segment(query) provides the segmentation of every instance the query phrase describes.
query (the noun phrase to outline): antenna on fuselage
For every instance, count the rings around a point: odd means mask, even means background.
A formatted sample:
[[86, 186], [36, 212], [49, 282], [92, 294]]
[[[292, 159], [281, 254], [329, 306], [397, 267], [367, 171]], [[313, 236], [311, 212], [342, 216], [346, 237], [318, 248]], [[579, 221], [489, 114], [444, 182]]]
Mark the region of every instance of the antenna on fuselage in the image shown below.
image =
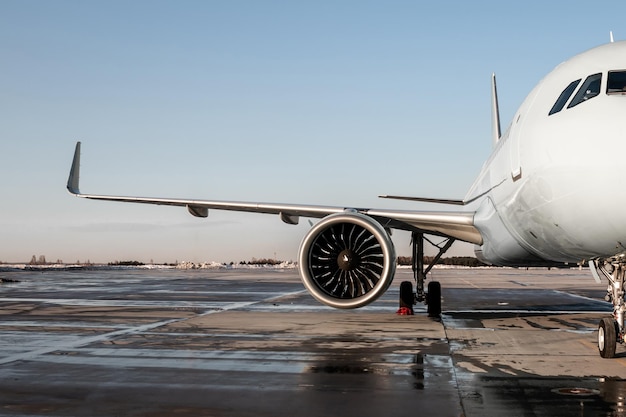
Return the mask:
[[501, 136], [501, 130], [499, 110], [497, 91], [496, 82], [496, 77], [495, 73], [492, 73], [492, 81], [491, 85], [492, 89], [492, 132], [493, 146], [495, 147], [499, 140]]
[[613, 33], [614, 32], [610, 31], [610, 42], [612, 43], [614, 42], [614, 38]]

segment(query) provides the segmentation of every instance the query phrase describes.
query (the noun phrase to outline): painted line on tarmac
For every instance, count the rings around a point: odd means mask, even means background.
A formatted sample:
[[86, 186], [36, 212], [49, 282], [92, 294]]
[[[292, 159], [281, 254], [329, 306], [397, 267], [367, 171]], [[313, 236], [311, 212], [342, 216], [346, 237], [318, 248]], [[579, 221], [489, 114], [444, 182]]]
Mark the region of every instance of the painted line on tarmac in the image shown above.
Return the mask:
[[[71, 349], [77, 348], [94, 343], [106, 341], [119, 336], [149, 331], [159, 327], [165, 326], [177, 322], [182, 322], [190, 318], [177, 318], [141, 325], [93, 336], [83, 337], [77, 337], [72, 340], [67, 340], [58, 342], [46, 347], [16, 354], [0, 359], [0, 365], [18, 361], [25, 361], [35, 359], [36, 357], [60, 350]], [[270, 302], [277, 299], [301, 294], [307, 290], [302, 290], [294, 292], [284, 293], [278, 295], [274, 294], [266, 299], [243, 302], [230, 303], [222, 307], [218, 310], [210, 310], [193, 317], [195, 318], [248, 307], [257, 303]]]
[[476, 285], [470, 281], [467, 280], [463, 278], [459, 278], [459, 280], [472, 287], [476, 289], [480, 289], [482, 288]]
[[[0, 298], [0, 302], [23, 302], [70, 306], [93, 307], [126, 307], [167, 308], [188, 308], [211, 309], [222, 309], [232, 303], [226, 302], [211, 301], [205, 302], [201, 301], [163, 300], [154, 301], [150, 300], [101, 299], [77, 299], [43, 298]], [[286, 296], [282, 293], [271, 292], [269, 298], [252, 301], [253, 302], [261, 302], [276, 298]], [[229, 293], [233, 295], [240, 293]]]
[[611, 307], [610, 303], [600, 299], [594, 298], [589, 297], [560, 290], [551, 290], [554, 292], [560, 294], [569, 296], [575, 298], [597, 303], [600, 303], [607, 306], [607, 309]]
[[450, 314], [470, 314], [474, 313], [483, 314], [503, 314], [501, 313], [510, 314], [544, 314], [548, 315], [567, 314], [579, 315], [580, 314], [606, 314], [606, 311], [596, 310], [560, 310], [526, 309], [458, 309], [456, 310], [446, 310], [442, 312], [443, 315]]

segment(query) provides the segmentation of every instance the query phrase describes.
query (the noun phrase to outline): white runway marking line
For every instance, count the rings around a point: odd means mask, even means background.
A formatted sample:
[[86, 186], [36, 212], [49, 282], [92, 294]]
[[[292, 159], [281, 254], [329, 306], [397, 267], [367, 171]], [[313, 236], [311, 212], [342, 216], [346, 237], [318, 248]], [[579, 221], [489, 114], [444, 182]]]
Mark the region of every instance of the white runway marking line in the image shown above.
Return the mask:
[[[38, 356], [47, 354], [59, 350], [72, 349], [94, 343], [108, 340], [118, 336], [148, 331], [166, 325], [187, 320], [189, 318], [177, 318], [123, 329], [107, 333], [100, 335], [84, 337], [77, 337], [76, 340], [60, 342], [54, 345], [8, 356], [4, 358], [0, 358], [0, 365], [18, 361], [22, 361], [34, 359]], [[212, 310], [208, 311], [193, 317], [195, 318], [227, 311], [248, 307], [257, 303], [270, 302], [279, 298], [303, 294], [307, 290], [300, 290], [294, 292], [284, 293], [277, 295], [274, 294], [266, 299], [243, 302], [230, 303], [222, 307], [218, 310]], [[55, 303], [55, 299], [40, 300], [43, 302]], [[84, 305], [85, 300], [76, 300], [82, 302], [78, 305]], [[16, 299], [24, 301], [26, 299]]]
[[467, 281], [469, 280], [463, 278], [459, 278], [459, 280], [472, 287], [476, 289], [480, 289], [482, 288], [476, 285], [470, 281]]
[[[24, 302], [39, 303], [74, 306], [95, 307], [156, 307], [179, 308], [193, 308], [216, 309], [222, 309], [232, 302], [206, 301], [208, 302], [194, 301], [178, 301], [174, 300], [170, 301], [166, 300], [159, 301], [145, 300], [132, 300], [100, 299], [96, 300], [84, 299], [65, 299], [43, 298], [0, 298], [0, 302]], [[271, 299], [286, 296], [281, 293], [270, 293], [271, 297], [255, 301], [256, 302], [262, 302]]]
[[567, 292], [559, 290], [552, 290], [553, 292], [570, 296], [570, 297], [582, 299], [587, 301], [591, 301], [597, 303], [605, 304], [609, 309], [612, 308], [611, 303], [608, 302], [604, 300], [588, 297], [577, 294], [574, 294]]
[[473, 310], [469, 309], [465, 310], [459, 309], [457, 310], [446, 310], [442, 312], [442, 315], [457, 314], [470, 314], [474, 313], [483, 314], [492, 314], [496, 315], [501, 313], [508, 314], [520, 314], [543, 315], [561, 315], [565, 314], [576, 315], [584, 314], [591, 315], [607, 314], [605, 311], [593, 310], [548, 310], [516, 309], [477, 309]]

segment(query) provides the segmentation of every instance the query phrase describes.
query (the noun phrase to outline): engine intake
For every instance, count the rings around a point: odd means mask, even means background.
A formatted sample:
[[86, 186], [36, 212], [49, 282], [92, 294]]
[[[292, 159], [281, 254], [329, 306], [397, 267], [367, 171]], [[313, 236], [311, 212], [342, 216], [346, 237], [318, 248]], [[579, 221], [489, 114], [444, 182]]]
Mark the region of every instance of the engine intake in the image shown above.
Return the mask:
[[315, 298], [322, 303], [333, 307], [346, 309], [362, 307], [374, 301], [387, 290], [394, 277], [396, 256], [393, 244], [387, 232], [377, 221], [368, 216], [356, 212], [329, 215], [316, 224], [303, 239], [299, 253], [299, 269], [304, 285]]

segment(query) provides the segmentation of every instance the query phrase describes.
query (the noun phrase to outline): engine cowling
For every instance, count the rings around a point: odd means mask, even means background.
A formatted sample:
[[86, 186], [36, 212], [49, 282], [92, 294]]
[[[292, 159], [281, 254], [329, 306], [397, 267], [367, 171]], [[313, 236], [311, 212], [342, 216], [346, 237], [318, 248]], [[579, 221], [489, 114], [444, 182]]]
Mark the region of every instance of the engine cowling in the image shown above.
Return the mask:
[[346, 309], [362, 307], [374, 301], [387, 290], [394, 277], [396, 262], [395, 249], [388, 233], [377, 221], [370, 217], [356, 212], [329, 215], [313, 226], [301, 243], [299, 254], [299, 269], [304, 285], [315, 298], [322, 303], [333, 307]]

